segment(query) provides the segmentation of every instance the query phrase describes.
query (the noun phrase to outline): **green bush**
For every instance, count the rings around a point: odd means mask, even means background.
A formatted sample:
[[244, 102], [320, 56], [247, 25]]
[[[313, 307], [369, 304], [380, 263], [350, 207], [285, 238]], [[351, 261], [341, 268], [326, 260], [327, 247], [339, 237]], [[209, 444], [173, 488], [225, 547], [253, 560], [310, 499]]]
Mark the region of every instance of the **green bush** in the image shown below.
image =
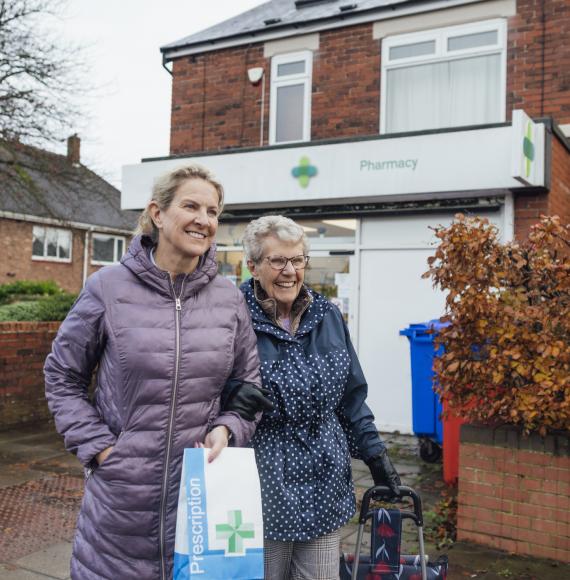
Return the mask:
[[39, 300], [21, 302], [0, 306], [0, 321], [60, 321], [64, 319], [76, 299], [76, 295], [59, 291], [59, 293]]
[[60, 294], [62, 291], [54, 281], [34, 281], [22, 280], [0, 285], [0, 305], [11, 303], [27, 299], [33, 299], [36, 297], [40, 297]]

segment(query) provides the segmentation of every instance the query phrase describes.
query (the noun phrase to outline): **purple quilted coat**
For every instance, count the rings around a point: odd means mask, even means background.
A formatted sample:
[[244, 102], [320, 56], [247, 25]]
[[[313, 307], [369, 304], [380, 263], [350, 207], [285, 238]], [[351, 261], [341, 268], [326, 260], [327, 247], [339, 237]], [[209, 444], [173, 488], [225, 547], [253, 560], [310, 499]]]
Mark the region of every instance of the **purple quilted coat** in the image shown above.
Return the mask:
[[[60, 329], [45, 364], [46, 396], [59, 432], [64, 436], [66, 446], [86, 466], [88, 475], [73, 550], [71, 573], [74, 580], [162, 580], [171, 579], [179, 482], [183, 449], [203, 441], [208, 431], [218, 425], [227, 425], [233, 436], [232, 445], [245, 446], [256, 426], [233, 413], [220, 413], [220, 394], [227, 380], [236, 379], [259, 384], [257, 345], [244, 299], [237, 287], [218, 275], [213, 247], [192, 274], [178, 277], [172, 284], [168, 275], [155, 267], [149, 257], [150, 239], [136, 237], [120, 265], [104, 268], [92, 275]], [[97, 364], [97, 388], [94, 402], [88, 400], [87, 388]], [[114, 449], [101, 466], [95, 466], [94, 455], [112, 445]]]

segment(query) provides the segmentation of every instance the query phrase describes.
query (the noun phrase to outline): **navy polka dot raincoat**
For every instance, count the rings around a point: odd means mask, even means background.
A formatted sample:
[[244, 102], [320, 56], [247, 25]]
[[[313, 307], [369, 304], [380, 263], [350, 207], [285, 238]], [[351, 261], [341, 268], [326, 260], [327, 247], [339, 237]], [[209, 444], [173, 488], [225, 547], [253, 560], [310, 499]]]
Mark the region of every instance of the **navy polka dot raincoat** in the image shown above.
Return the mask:
[[373, 414], [366, 404], [367, 385], [340, 311], [323, 296], [305, 287], [302, 290], [307, 306], [293, 335], [280, 327], [268, 316], [255, 297], [254, 284], [252, 279], [242, 285], [257, 337], [263, 386], [270, 391], [275, 410], [264, 415], [252, 440], [261, 481], [265, 537], [272, 540], [291, 541], [306, 541], [334, 531], [346, 523], [356, 511], [350, 460], [351, 456], [366, 460], [378, 454], [384, 447], [373, 423]]

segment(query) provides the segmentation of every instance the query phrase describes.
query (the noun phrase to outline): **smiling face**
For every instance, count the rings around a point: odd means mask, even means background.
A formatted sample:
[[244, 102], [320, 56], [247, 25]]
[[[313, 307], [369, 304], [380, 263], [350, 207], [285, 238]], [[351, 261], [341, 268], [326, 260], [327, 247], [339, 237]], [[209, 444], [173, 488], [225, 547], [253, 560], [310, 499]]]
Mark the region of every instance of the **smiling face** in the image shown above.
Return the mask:
[[277, 301], [278, 316], [289, 316], [291, 308], [301, 289], [304, 279], [304, 270], [295, 270], [289, 260], [283, 270], [279, 271], [272, 268], [266, 258], [272, 256], [280, 256], [291, 258], [304, 254], [304, 249], [302, 241], [296, 242], [284, 242], [273, 236], [268, 236], [263, 242], [263, 252], [261, 260], [256, 263], [248, 260], [248, 267], [253, 276], [260, 284], [269, 297], [273, 298]]
[[158, 265], [163, 269], [173, 273], [188, 273], [193, 271], [198, 263], [199, 257], [207, 252], [214, 240], [218, 228], [219, 200], [218, 193], [213, 185], [203, 179], [193, 178], [185, 181], [178, 187], [170, 205], [165, 209], [160, 209], [154, 200], [149, 206], [149, 212], [159, 232], [158, 245], [155, 256]]

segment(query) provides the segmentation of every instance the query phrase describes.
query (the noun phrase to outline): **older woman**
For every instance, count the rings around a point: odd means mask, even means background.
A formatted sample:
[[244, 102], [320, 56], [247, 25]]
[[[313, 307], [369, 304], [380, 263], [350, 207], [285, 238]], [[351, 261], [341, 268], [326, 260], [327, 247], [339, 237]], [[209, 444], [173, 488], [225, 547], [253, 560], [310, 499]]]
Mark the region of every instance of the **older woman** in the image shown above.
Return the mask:
[[[176, 514], [183, 449], [197, 445], [211, 447], [210, 461], [229, 443], [240, 447], [249, 441], [256, 425], [236, 413], [220, 410], [220, 398], [225, 383], [259, 385], [259, 365], [255, 337], [243, 296], [230, 282], [217, 275], [214, 242], [223, 201], [223, 188], [206, 170], [198, 166], [186, 166], [170, 172], [156, 182], [150, 202], [140, 218], [139, 231], [119, 265], [104, 268], [93, 274], [60, 329], [45, 364], [46, 391], [49, 406], [68, 449], [86, 466], [88, 475], [73, 550], [71, 573], [73, 579], [165, 580], [172, 577]], [[94, 368], [97, 372], [95, 398], [90, 400], [88, 390]], [[232, 398], [239, 403], [239, 388]]]
[[265, 577], [270, 580], [289, 579], [325, 580], [338, 578], [339, 548], [339, 530], [355, 512], [350, 456], [365, 459], [376, 483], [388, 485], [396, 495], [400, 481], [374, 425], [372, 413], [365, 403], [367, 385], [340, 311], [324, 297], [304, 285], [304, 271], [309, 261], [307, 240], [302, 228], [290, 219], [280, 216], [267, 216], [252, 221], [246, 228], [243, 241], [248, 265], [253, 278], [241, 286], [251, 313], [261, 361], [262, 382], [275, 406], [274, 411], [264, 415], [252, 441], [261, 478], [265, 535]]

